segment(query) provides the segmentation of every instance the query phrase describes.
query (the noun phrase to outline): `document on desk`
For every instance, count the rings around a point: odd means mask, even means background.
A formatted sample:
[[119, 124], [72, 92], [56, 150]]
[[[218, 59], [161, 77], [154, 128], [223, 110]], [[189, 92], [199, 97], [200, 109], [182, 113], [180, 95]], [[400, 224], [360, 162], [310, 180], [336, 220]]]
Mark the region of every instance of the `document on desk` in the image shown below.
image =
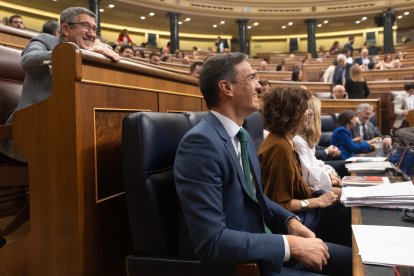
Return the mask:
[[345, 160], [345, 161], [350, 162], [379, 162], [386, 161], [387, 158], [385, 157], [360, 157], [354, 156], [356, 157], [351, 157]]
[[354, 234], [361, 258], [363, 263], [387, 266], [393, 266], [397, 265], [408, 266], [414, 266], [414, 258], [412, 253], [414, 246], [414, 228], [408, 227], [385, 226], [367, 225], [352, 225], [352, 229]]
[[389, 169], [393, 168], [392, 164], [390, 162], [386, 161], [381, 161], [377, 162], [362, 162], [350, 163], [345, 165], [349, 172], [383, 172], [387, 169]]
[[367, 187], [343, 187], [342, 191], [341, 200], [347, 207], [358, 206], [370, 206], [374, 207], [397, 208], [414, 208], [414, 186], [411, 181], [397, 183], [380, 185]]

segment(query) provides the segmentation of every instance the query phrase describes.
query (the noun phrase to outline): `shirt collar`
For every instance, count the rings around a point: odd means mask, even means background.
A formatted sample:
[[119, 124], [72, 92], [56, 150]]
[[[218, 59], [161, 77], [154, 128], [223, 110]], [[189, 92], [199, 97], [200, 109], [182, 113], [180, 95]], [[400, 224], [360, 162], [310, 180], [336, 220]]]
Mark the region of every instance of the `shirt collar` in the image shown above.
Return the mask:
[[217, 117], [220, 122], [221, 122], [231, 139], [233, 139], [237, 134], [241, 128], [241, 127], [237, 125], [234, 121], [227, 117], [214, 110], [210, 110], [211, 113]]

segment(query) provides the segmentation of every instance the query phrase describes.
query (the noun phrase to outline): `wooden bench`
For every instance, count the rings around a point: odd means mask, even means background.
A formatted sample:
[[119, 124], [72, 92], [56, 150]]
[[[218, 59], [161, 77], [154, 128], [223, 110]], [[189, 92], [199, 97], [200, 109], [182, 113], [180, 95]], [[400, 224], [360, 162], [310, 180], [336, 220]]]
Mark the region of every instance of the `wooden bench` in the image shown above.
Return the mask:
[[0, 24], [0, 44], [2, 45], [23, 49], [27, 46], [30, 40], [35, 36], [39, 34], [39, 33], [27, 30], [23, 30], [15, 28]]
[[16, 112], [14, 117], [13, 132], [15, 145], [24, 155], [28, 161], [29, 169], [30, 203], [30, 232], [26, 235], [0, 249], [0, 275], [125, 275], [125, 258], [132, 250], [121, 172], [120, 152], [121, 140], [121, 124], [123, 117], [134, 112], [145, 110], [171, 112], [207, 110], [195, 79], [128, 61], [122, 61], [116, 64], [98, 54], [86, 51], [80, 51], [76, 46], [69, 44], [61, 44], [54, 49], [52, 57], [52, 96], [44, 101]]

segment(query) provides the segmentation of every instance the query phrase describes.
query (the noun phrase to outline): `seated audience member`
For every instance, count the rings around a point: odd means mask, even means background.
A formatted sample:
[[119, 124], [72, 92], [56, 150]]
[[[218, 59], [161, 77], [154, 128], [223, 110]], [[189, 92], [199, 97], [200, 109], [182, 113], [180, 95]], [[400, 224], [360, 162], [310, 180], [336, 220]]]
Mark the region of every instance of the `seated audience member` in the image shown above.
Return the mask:
[[284, 66], [281, 64], [277, 64], [276, 67], [276, 71], [284, 71]]
[[121, 46], [118, 44], [112, 44], [112, 47], [113, 51], [119, 54], [119, 53]]
[[[321, 101], [316, 97], [312, 95], [309, 105], [313, 115], [307, 127], [300, 131], [299, 135], [295, 135], [293, 138], [294, 145], [299, 156], [301, 166], [301, 170], [306, 182], [312, 187], [327, 191], [332, 191], [340, 197], [341, 189], [337, 187], [341, 187], [341, 180], [333, 168], [322, 161], [316, 159], [315, 155], [316, 151], [316, 146], [318, 143], [321, 136]], [[339, 156], [340, 152], [334, 147], [335, 150], [334, 157]], [[337, 188], [333, 188], [334, 185]]]
[[138, 49], [135, 49], [134, 54], [135, 57], [145, 58], [145, 56], [146, 58], [145, 53], [143, 49], [136, 48]]
[[368, 70], [368, 65], [371, 61], [371, 60], [368, 55], [368, 51], [369, 52], [367, 48], [363, 48], [362, 50], [361, 48], [361, 53], [360, 57], [359, 57], [355, 59], [355, 63], [356, 63], [360, 66], [361, 70]]
[[331, 47], [329, 52], [331, 56], [335, 55], [339, 53], [339, 41], [334, 41], [333, 45]]
[[168, 53], [167, 55], [163, 55], [160, 57], [160, 61], [165, 62], [172, 62], [171, 57]]
[[162, 47], [160, 52], [161, 56], [169, 55], [170, 53], [170, 48], [166, 47], [168, 46], [163, 46], [165, 47]]
[[402, 64], [400, 60], [401, 59], [395, 58], [393, 62], [393, 67], [394, 65], [393, 69], [400, 69], [402, 68]]
[[293, 69], [292, 74], [291, 80], [293, 81], [297, 81], [296, 82], [302, 81], [302, 76], [303, 76], [301, 68], [298, 66], [297, 66]]
[[352, 66], [353, 62], [353, 58], [351, 54], [351, 50], [344, 50], [343, 53], [346, 57], [346, 63], [351, 64]]
[[260, 94], [262, 94], [262, 95], [270, 91], [270, 84], [268, 80], [266, 79], [261, 79], [258, 81], [261, 86], [261, 90]]
[[263, 59], [260, 63], [260, 66], [259, 71], [266, 71], [267, 70], [266, 66], [269, 64], [264, 60]]
[[323, 242], [315, 237], [314, 233], [300, 223], [296, 216], [269, 199], [263, 194], [260, 167], [251, 138], [241, 126], [247, 116], [260, 109], [260, 102], [256, 98], [260, 86], [255, 79], [255, 74], [247, 60], [247, 56], [239, 53], [217, 55], [209, 58], [204, 65], [200, 75], [200, 88], [210, 113], [184, 136], [178, 148], [174, 166], [175, 185], [181, 208], [178, 217], [179, 252], [181, 257], [200, 260], [209, 263], [240, 263], [257, 262], [265, 275], [283, 275], [299, 270], [308, 270], [334, 275], [350, 275], [352, 268], [352, 254], [349, 248]]
[[193, 77], [198, 79], [199, 77], [199, 75], [201, 71], [204, 64], [204, 63], [200, 61], [195, 61], [197, 62], [192, 63], [190, 67], [190, 75]]
[[265, 128], [270, 132], [258, 149], [258, 155], [262, 171], [264, 191], [268, 197], [292, 212], [297, 213], [304, 225], [315, 232], [317, 236], [327, 241], [351, 245], [350, 210], [337, 203], [339, 197], [331, 191], [313, 190], [305, 180], [309, 177], [302, 174], [300, 160], [292, 138], [307, 127], [313, 113], [308, 106], [311, 93], [302, 86], [278, 87], [263, 96], [263, 113], [265, 121]]
[[323, 82], [326, 83], [332, 83], [332, 80], [335, 69], [338, 64], [338, 61], [335, 59], [331, 65], [324, 71], [323, 76]]
[[358, 106], [356, 110], [357, 117], [356, 124], [352, 129], [352, 137], [354, 138], [361, 137], [365, 141], [371, 140], [377, 137], [381, 137], [384, 147], [390, 147], [392, 142], [391, 137], [384, 137], [379, 131], [369, 120], [373, 113], [373, 107], [367, 103], [363, 103]]
[[123, 29], [120, 34], [119, 34], [116, 42], [118, 43], [116, 44], [127, 45], [133, 45], [133, 42], [129, 35], [128, 31], [127, 29]]
[[195, 61], [196, 60], [200, 59], [200, 54], [198, 48], [194, 46], [192, 49], [192, 57]]
[[394, 69], [394, 63], [393, 58], [391, 54], [386, 54], [385, 53], [384, 58], [382, 62], [382, 68], [380, 69]]
[[1, 23], [7, 26], [9, 25], [9, 19], [6, 15], [4, 18], [3, 16]]
[[[16, 111], [44, 100], [52, 94], [50, 65], [52, 50], [59, 44], [63, 42], [71, 42], [77, 45], [82, 49], [89, 50], [102, 54], [113, 61], [119, 61], [119, 56], [111, 49], [96, 40], [96, 27], [95, 14], [83, 7], [70, 7], [61, 12], [60, 19], [60, 38], [44, 33], [32, 38], [27, 47], [22, 51], [21, 64], [25, 73], [21, 98], [15, 110]], [[25, 159], [14, 149], [12, 141], [7, 141], [0, 144], [0, 151], [12, 158], [25, 162]], [[7, 124], [12, 124], [13, 113], [8, 119]]]
[[382, 70], [383, 68], [382, 63], [383, 65], [383, 63], [380, 58], [381, 57], [377, 55], [373, 57], [372, 60], [374, 64], [374, 65], [373, 69], [377, 69]]
[[175, 55], [176, 58], [183, 59], [185, 56], [185, 54], [183, 50], [176, 50]]
[[405, 83], [404, 86], [404, 92], [401, 93], [395, 97], [393, 102], [394, 112], [396, 116], [395, 121], [393, 127], [396, 129], [403, 127], [407, 127], [409, 125], [405, 118], [405, 116], [407, 116], [409, 112], [414, 112], [414, 99], [414, 82], [410, 82], [412, 83]]
[[182, 64], [189, 65], [191, 64], [190, 58], [188, 56], [184, 56], [182, 60]]
[[343, 52], [348, 52], [349, 50], [350, 54], [349, 56], [352, 57], [353, 55], [353, 50], [354, 50], [353, 46], [355, 39], [356, 38], [352, 35], [348, 37], [348, 42], [344, 45], [343, 50]]
[[361, 72], [361, 68], [357, 65], [355, 63], [350, 69], [350, 78], [346, 81], [345, 86], [345, 88], [348, 94], [348, 98], [351, 99], [364, 99], [368, 97], [370, 93], [367, 82], [366, 81], [363, 77]]
[[150, 64], [159, 65], [160, 61], [160, 57], [159, 54], [155, 53], [156, 52], [151, 52], [149, 56], [149, 62]]
[[50, 20], [45, 23], [44, 24], [42, 28], [41, 33], [45, 33], [58, 37], [60, 36], [59, 31], [59, 29], [60, 27], [58, 22], [54, 20]]
[[128, 45], [122, 45], [120, 49], [119, 54], [121, 57], [132, 58], [134, 57], [134, 50], [132, 46]]
[[356, 113], [351, 110], [345, 110], [340, 113], [337, 120], [337, 127], [332, 134], [331, 144], [337, 147], [341, 151], [340, 158], [345, 160], [353, 156], [358, 153], [366, 152], [372, 150], [377, 140], [376, 138], [366, 141], [362, 141], [362, 139], [357, 139], [353, 140], [351, 131], [356, 125], [357, 120]]
[[8, 25], [15, 28], [21, 29], [25, 29], [25, 28], [22, 17], [19, 15], [14, 15], [9, 18], [9, 23]]
[[344, 54], [340, 54], [337, 56], [337, 60], [338, 64], [335, 69], [333, 74], [332, 81], [333, 86], [337, 85], [338, 84], [345, 85], [345, 83], [349, 78], [349, 73], [351, 65], [352, 64], [347, 63], [346, 60], [347, 59], [345, 55]]
[[348, 99], [348, 93], [346, 91], [344, 86], [342, 85], [335, 85], [332, 89], [332, 94], [331, 98], [334, 99]]
[[373, 43], [369, 43], [368, 45], [367, 43], [368, 53], [371, 56], [378, 55], [378, 53], [382, 50]]

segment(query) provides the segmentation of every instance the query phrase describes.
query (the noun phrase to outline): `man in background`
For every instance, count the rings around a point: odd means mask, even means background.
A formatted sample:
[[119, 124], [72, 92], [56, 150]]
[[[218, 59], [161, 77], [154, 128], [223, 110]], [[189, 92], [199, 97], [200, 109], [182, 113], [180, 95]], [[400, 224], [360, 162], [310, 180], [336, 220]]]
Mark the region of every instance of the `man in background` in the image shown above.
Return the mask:
[[14, 15], [9, 18], [9, 26], [20, 29], [25, 29], [25, 28], [22, 17], [19, 15]]
[[334, 99], [348, 99], [348, 95], [346, 91], [344, 86], [342, 85], [335, 85], [332, 89], [332, 94], [331, 98]]
[[201, 71], [204, 64], [204, 63], [200, 61], [196, 61], [190, 65], [190, 75], [193, 77], [198, 79]]
[[120, 49], [119, 54], [121, 57], [132, 58], [134, 57], [134, 50], [132, 46], [130, 45], [122, 45]]
[[150, 52], [149, 58], [149, 62], [150, 64], [159, 65], [161, 60], [160, 59], [160, 55], [154, 52], [152, 52], [151, 54]]

